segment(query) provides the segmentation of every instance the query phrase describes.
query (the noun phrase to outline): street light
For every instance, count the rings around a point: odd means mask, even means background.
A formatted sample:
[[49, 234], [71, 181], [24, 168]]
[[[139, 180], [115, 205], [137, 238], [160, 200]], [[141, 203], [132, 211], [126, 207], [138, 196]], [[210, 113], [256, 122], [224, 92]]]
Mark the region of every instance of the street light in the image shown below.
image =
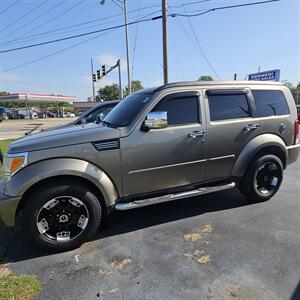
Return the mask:
[[[130, 64], [129, 46], [128, 35], [128, 29], [127, 10], [127, 0], [112, 0], [116, 5], [124, 11], [125, 27], [126, 48], [127, 60], [127, 68], [128, 86], [128, 92], [130, 95], [131, 91], [131, 83]], [[100, 5], [104, 5], [106, 0], [101, 0], [99, 1]]]

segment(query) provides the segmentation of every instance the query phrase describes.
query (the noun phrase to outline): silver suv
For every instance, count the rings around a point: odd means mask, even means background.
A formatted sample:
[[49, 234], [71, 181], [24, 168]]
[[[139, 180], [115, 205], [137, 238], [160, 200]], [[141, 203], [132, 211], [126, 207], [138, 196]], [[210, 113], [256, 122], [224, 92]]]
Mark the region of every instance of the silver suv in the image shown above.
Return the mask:
[[278, 190], [282, 182], [283, 170], [297, 159], [299, 153], [297, 112], [294, 100], [288, 88], [278, 83], [244, 82], [197, 82], [175, 83], [136, 92], [120, 102], [100, 124], [89, 124], [64, 128], [25, 137], [11, 143], [3, 162], [3, 180], [0, 184], [0, 217], [7, 227], [15, 226], [15, 217], [23, 210], [24, 230], [35, 243], [50, 250], [65, 250], [77, 247], [90, 237], [113, 210], [126, 210], [237, 187], [251, 201], [263, 201], [272, 197]]

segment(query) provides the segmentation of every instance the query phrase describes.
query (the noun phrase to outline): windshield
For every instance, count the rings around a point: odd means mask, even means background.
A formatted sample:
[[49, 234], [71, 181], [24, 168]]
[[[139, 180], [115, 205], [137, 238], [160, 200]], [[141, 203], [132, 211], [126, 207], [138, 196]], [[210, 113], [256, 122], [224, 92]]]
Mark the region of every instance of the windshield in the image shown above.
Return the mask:
[[105, 117], [104, 122], [105, 123], [114, 127], [125, 127], [131, 124], [140, 112], [146, 105], [149, 101], [152, 93], [141, 91], [142, 92], [137, 92], [130, 95], [123, 100]]

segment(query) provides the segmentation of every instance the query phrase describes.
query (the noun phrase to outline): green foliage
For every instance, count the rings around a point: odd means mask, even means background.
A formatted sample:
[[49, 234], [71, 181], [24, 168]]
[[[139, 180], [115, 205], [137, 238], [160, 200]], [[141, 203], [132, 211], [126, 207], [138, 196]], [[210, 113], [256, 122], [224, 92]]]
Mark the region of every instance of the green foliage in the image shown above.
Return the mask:
[[98, 94], [96, 98], [97, 101], [104, 100], [102, 101], [115, 100], [119, 99], [119, 87], [117, 84], [113, 84], [111, 85], [106, 85], [105, 87], [101, 88], [98, 90]]
[[[119, 87], [117, 84], [113, 84], [111, 85], [106, 85], [105, 87], [101, 88], [98, 90], [98, 94], [96, 97], [96, 101], [101, 101], [115, 100], [119, 99]], [[132, 80], [132, 86], [131, 88], [132, 92], [135, 92], [139, 90], [144, 88], [140, 80]], [[128, 96], [128, 89], [126, 86], [125, 89], [123, 91], [124, 97]]]
[[203, 75], [199, 77], [198, 81], [213, 81], [214, 79], [209, 75]]
[[[5, 154], [7, 151], [8, 145], [14, 140], [0, 140], [0, 153]], [[2, 168], [0, 166], [0, 180], [1, 178], [2, 172]], [[2, 251], [0, 247], [0, 264], [1, 262], [1, 255]]]
[[[144, 88], [140, 80], [132, 80], [131, 85], [131, 91], [132, 93], [142, 89]], [[124, 91], [123, 94], [124, 92], [124, 97], [128, 96], [128, 87], [125, 87]]]
[[290, 89], [296, 103], [296, 104], [300, 104], [300, 81], [295, 88], [291, 82], [287, 81], [285, 81], [284, 84], [286, 86]]
[[[8, 108], [25, 108], [25, 101], [4, 101], [6, 102], [1, 102], [0, 105], [1, 106]], [[72, 107], [72, 104], [71, 104], [67, 102], [49, 103], [47, 101], [46, 105], [49, 107]], [[44, 109], [45, 107], [45, 102], [27, 102], [27, 107], [29, 108], [34, 107], [38, 109]]]

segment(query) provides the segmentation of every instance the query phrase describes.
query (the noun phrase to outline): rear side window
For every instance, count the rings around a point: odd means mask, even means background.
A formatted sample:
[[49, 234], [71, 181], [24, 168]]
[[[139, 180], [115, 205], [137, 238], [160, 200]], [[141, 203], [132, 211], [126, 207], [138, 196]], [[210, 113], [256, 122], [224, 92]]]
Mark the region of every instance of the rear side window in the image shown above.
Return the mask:
[[181, 125], [188, 124], [199, 123], [199, 118], [198, 97], [194, 96], [188, 97], [184, 97], [168, 98], [161, 101], [152, 111], [167, 111], [168, 125]]
[[246, 118], [250, 117], [250, 110], [246, 94], [217, 94], [213, 95], [208, 95], [209, 108], [210, 114], [210, 120], [213, 121], [224, 120], [231, 119]]
[[286, 99], [282, 91], [274, 90], [252, 90], [252, 92], [257, 109], [259, 117], [264, 117], [280, 115], [285, 115], [289, 114], [289, 107], [288, 107]]

